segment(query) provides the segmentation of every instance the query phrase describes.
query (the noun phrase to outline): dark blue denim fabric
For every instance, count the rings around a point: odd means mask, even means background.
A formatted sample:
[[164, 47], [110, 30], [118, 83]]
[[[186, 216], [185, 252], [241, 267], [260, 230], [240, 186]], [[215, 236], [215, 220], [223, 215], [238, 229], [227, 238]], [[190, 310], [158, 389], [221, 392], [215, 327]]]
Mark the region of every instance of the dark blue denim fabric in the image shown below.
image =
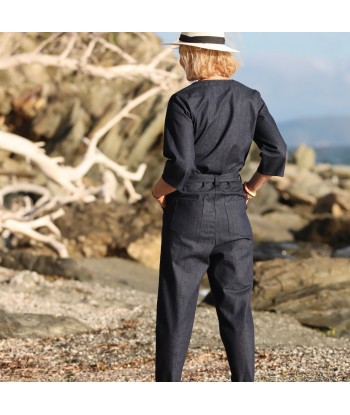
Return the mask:
[[189, 176], [194, 173], [219, 174], [230, 172], [239, 172], [243, 166], [253, 139], [260, 149], [261, 162], [257, 170], [263, 174], [275, 176], [283, 176], [285, 167], [287, 146], [280, 133], [276, 124], [259, 92], [246, 86], [238, 81], [231, 80], [210, 80], [196, 81], [172, 95], [169, 100], [165, 120], [163, 154], [166, 160], [162, 177], [166, 182], [178, 189], [184, 184]]
[[286, 159], [286, 145], [259, 92], [233, 80], [206, 80], [195, 82], [172, 95], [169, 101], [165, 122], [163, 155], [168, 158], [161, 178], [177, 189], [166, 196], [166, 206], [163, 210], [163, 219], [157, 306], [156, 337], [156, 360], [155, 381], [181, 381], [182, 372], [191, 336], [201, 280], [207, 272], [216, 308], [221, 336], [226, 352], [231, 372], [231, 381], [254, 382], [254, 327], [250, 304], [253, 282], [253, 233], [247, 213], [247, 207], [240, 174], [253, 139], [259, 147], [261, 159], [258, 170], [262, 174], [283, 176]]
[[241, 179], [238, 173], [220, 175], [200, 175], [196, 177], [191, 176], [181, 190], [177, 190], [166, 196], [166, 206], [163, 210], [163, 219], [157, 307], [156, 334], [156, 357], [155, 380], [159, 382], [168, 382], [181, 381], [182, 372], [190, 341], [193, 325], [201, 280], [207, 272], [217, 312], [221, 337], [226, 351], [231, 373], [231, 381], [254, 382], [254, 329], [250, 301], [253, 285], [253, 237], [251, 225], [246, 211], [247, 207]]

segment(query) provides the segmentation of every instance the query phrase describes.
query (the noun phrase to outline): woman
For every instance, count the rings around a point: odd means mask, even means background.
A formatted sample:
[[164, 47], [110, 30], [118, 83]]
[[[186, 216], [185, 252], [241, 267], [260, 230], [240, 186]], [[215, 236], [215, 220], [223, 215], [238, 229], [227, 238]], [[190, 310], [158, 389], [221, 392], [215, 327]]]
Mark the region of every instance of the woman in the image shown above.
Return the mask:
[[[162, 176], [153, 187], [152, 193], [163, 209], [163, 220], [157, 307], [156, 336], [156, 358], [155, 381], [180, 381], [191, 337], [201, 279], [207, 273], [217, 313], [221, 338], [225, 348], [231, 372], [231, 381], [254, 382], [254, 353], [255, 349], [254, 330], [250, 301], [253, 285], [253, 233], [246, 210], [248, 202], [271, 176], [283, 176], [286, 162], [286, 145], [259, 92], [230, 78], [239, 66], [231, 54], [237, 51], [226, 46], [224, 32], [182, 32], [178, 42], [170, 43], [179, 46], [180, 62], [191, 84], [175, 93], [169, 99], [165, 121], [163, 155], [167, 158]], [[253, 140], [259, 146], [261, 161], [257, 170], [248, 182], [242, 183], [239, 172], [243, 166]]]

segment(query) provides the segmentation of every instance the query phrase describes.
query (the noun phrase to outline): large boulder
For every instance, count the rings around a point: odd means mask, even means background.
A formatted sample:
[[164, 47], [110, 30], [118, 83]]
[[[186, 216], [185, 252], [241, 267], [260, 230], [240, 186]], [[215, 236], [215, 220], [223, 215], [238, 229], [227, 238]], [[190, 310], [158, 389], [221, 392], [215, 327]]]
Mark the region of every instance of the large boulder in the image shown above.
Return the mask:
[[308, 224], [300, 230], [293, 231], [295, 239], [297, 240], [321, 243], [325, 243], [338, 248], [349, 245], [350, 237], [350, 217], [348, 216], [335, 217], [330, 214], [323, 214], [316, 217]]
[[291, 206], [302, 205], [308, 207], [312, 210], [316, 204], [318, 199], [328, 194], [334, 190], [335, 186], [339, 185], [339, 179], [335, 182], [332, 177], [322, 177], [320, 172], [327, 171], [331, 168], [327, 165], [318, 169], [318, 164], [312, 171], [307, 169], [299, 170], [297, 166], [293, 164], [287, 164], [284, 177], [273, 177], [271, 181], [279, 192], [280, 200]]
[[287, 241], [293, 241], [294, 239], [293, 235], [287, 227], [288, 226], [281, 227], [279, 224], [269, 220], [266, 218], [264, 216], [249, 212], [248, 215], [252, 228], [255, 242], [256, 241], [282, 242]]
[[88, 331], [92, 328], [72, 317], [62, 316], [57, 316], [46, 314], [22, 313], [7, 313], [4, 309], [0, 309], [0, 339], [3, 339], [11, 337], [18, 338], [36, 338], [57, 337], [69, 335]]
[[[113, 48], [126, 52], [135, 65], [146, 65], [163, 52], [161, 39], [154, 32], [107, 32], [101, 33], [79, 32], [74, 46], [69, 55], [70, 59], [84, 60], [83, 56], [94, 38], [100, 38], [102, 43], [97, 43], [87, 62], [96, 68], [95, 75], [84, 73], [83, 67], [76, 70], [35, 63], [27, 63], [7, 68], [1, 71], [0, 84], [0, 122], [2, 130], [21, 135], [34, 142], [41, 141], [45, 143], [44, 150], [52, 157], [64, 157], [65, 164], [76, 166], [81, 160], [86, 150], [86, 145], [82, 142], [83, 137], [90, 137], [140, 95], [156, 85], [148, 76], [147, 73], [133, 76], [132, 64], [129, 73], [110, 79], [102, 74], [104, 70], [128, 64], [128, 60], [122, 54], [112, 50]], [[105, 134], [98, 144], [98, 148], [111, 159], [133, 171], [144, 161], [148, 166], [143, 179], [139, 184], [141, 192], [149, 188], [149, 184], [160, 173], [164, 159], [161, 152], [161, 148], [166, 106], [170, 96], [174, 91], [188, 85], [184, 72], [175, 56], [170, 54], [160, 59], [155, 68], [172, 74], [174, 85], [169, 85], [169, 89], [150, 97], [132, 110], [130, 115], [126, 114], [118, 123]], [[59, 57], [72, 35], [67, 32], [63, 32], [50, 42], [51, 33], [43, 32], [30, 32], [14, 33], [0, 33], [0, 57], [5, 58], [11, 54], [32, 53], [47, 40], [47, 44], [41, 53]], [[101, 170], [94, 165], [88, 172], [85, 178], [101, 181]], [[17, 159], [23, 164], [23, 156], [11, 156]], [[0, 162], [5, 157], [1, 153]], [[118, 194], [118, 200], [124, 200]], [[103, 42], [108, 42], [106, 48]]]
[[301, 170], [307, 169], [308, 170], [312, 168], [315, 164], [316, 160], [316, 155], [315, 150], [311, 147], [304, 144], [300, 144], [294, 152], [292, 157], [294, 162], [298, 167]]
[[262, 214], [262, 213], [274, 210], [278, 205], [279, 194], [272, 184], [266, 183], [261, 187], [257, 193], [256, 197], [253, 198], [249, 203], [249, 211], [258, 214]]
[[254, 290], [252, 298], [252, 307], [256, 310], [261, 310], [281, 312], [291, 314], [297, 318], [302, 324], [327, 330], [335, 336], [350, 336], [350, 260], [346, 258], [336, 258], [319, 257], [315, 258], [288, 260], [278, 259], [256, 262], [254, 266]]
[[348, 165], [332, 165], [331, 170], [332, 174], [340, 178], [341, 179], [350, 179], [350, 166]]
[[158, 271], [159, 267], [161, 244], [161, 236], [159, 232], [154, 232], [150, 233], [146, 232], [141, 238], [137, 239], [129, 244], [127, 248], [127, 252], [130, 257], [134, 259], [140, 263], [145, 265]]
[[350, 191], [350, 179], [342, 179], [340, 183], [340, 187], [345, 190]]
[[342, 189], [335, 188], [329, 193], [322, 197], [318, 199], [314, 209], [314, 213], [331, 213], [335, 216], [341, 216], [344, 214], [350, 214], [350, 192]]
[[69, 279], [73, 279], [83, 281], [91, 281], [93, 276], [84, 268], [79, 266], [75, 259], [71, 258], [60, 258], [47, 255], [34, 255], [29, 252], [18, 250], [13, 250], [9, 252], [4, 252], [1, 254], [0, 261], [1, 266], [19, 270], [28, 270], [35, 271], [41, 274], [60, 276]]
[[276, 225], [281, 229], [285, 229], [289, 231], [294, 230], [299, 230], [306, 226], [309, 222], [308, 218], [304, 217], [298, 213], [291, 210], [292, 211], [285, 212], [279, 211], [275, 211], [265, 214], [261, 217], [267, 222]]

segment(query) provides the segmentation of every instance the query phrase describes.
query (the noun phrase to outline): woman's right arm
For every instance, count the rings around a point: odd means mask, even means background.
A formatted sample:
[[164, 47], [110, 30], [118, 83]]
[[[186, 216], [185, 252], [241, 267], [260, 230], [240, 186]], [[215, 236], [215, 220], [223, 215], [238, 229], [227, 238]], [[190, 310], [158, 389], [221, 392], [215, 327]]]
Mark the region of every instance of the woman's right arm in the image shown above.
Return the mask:
[[257, 192], [272, 176], [271, 175], [267, 175], [261, 174], [257, 170], [247, 184], [248, 188], [253, 192]]
[[278, 176], [283, 177], [287, 158], [287, 146], [276, 124], [259, 92], [258, 99], [258, 115], [253, 139], [261, 151], [260, 154], [261, 160], [257, 170], [252, 177], [247, 183], [247, 186], [253, 193], [257, 191], [273, 176]]

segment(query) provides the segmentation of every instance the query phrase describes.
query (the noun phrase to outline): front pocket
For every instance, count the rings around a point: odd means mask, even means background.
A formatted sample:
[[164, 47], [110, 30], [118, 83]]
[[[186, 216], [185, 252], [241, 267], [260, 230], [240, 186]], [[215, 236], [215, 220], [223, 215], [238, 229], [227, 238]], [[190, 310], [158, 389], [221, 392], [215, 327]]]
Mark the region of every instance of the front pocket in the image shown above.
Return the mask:
[[239, 197], [231, 200], [224, 201], [225, 208], [227, 216], [228, 228], [234, 235], [238, 235], [251, 238], [253, 235], [252, 228], [246, 210], [247, 210], [247, 206], [245, 201], [243, 197]]
[[201, 227], [203, 214], [203, 208], [204, 204], [203, 200], [195, 199], [190, 199], [180, 198], [175, 200], [175, 205], [170, 226], [171, 229], [175, 231], [184, 236], [195, 238], [198, 234]]

